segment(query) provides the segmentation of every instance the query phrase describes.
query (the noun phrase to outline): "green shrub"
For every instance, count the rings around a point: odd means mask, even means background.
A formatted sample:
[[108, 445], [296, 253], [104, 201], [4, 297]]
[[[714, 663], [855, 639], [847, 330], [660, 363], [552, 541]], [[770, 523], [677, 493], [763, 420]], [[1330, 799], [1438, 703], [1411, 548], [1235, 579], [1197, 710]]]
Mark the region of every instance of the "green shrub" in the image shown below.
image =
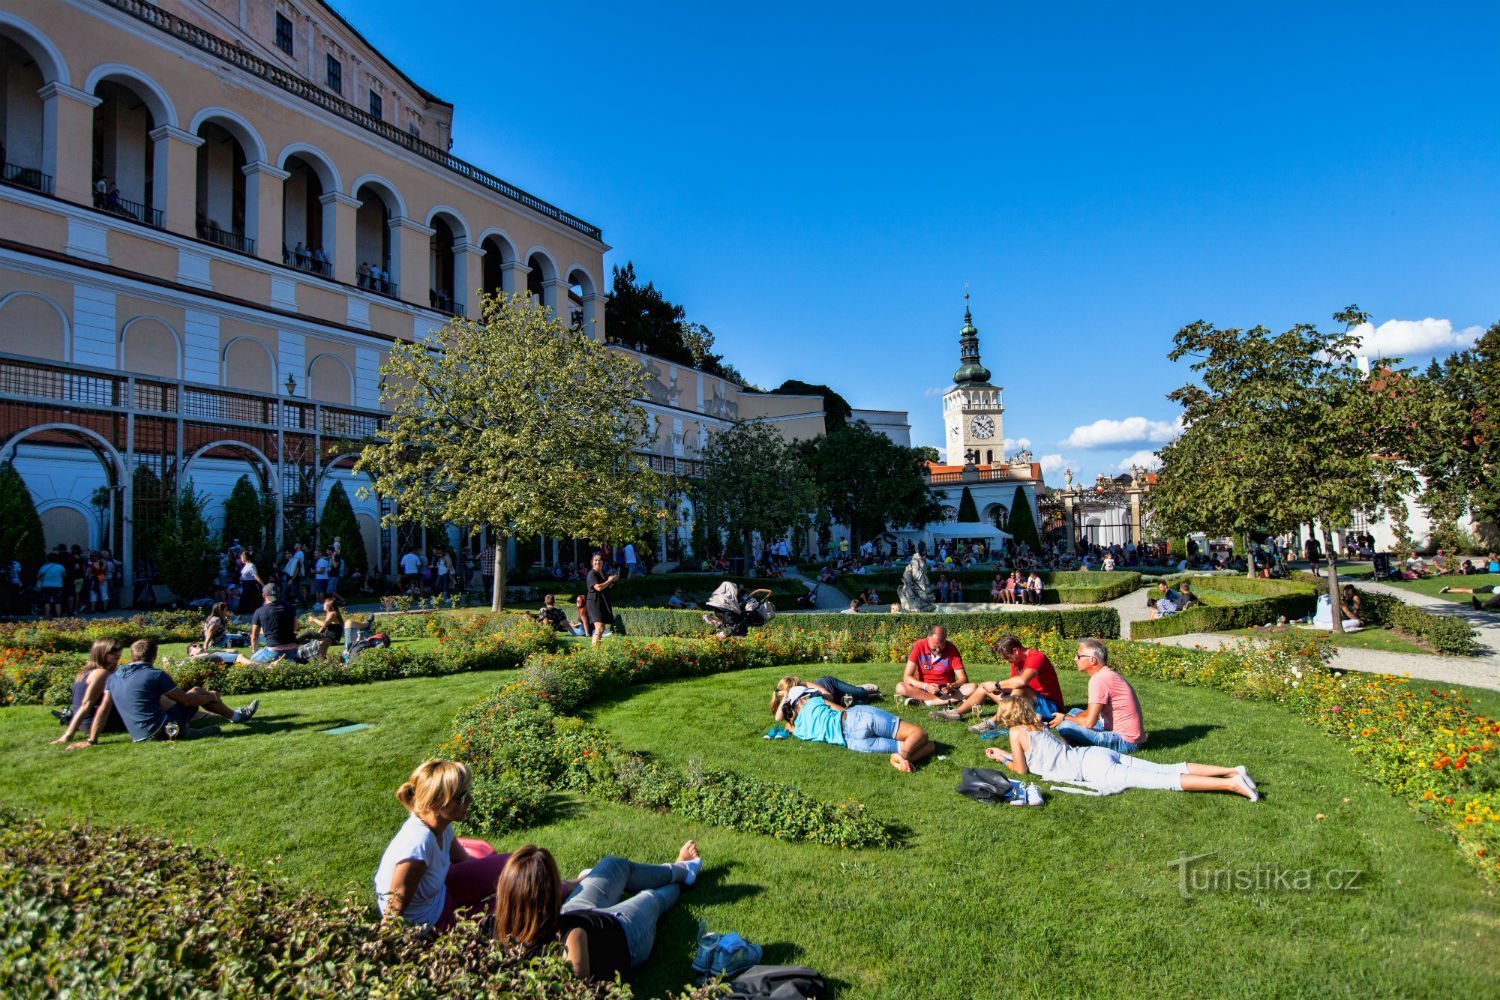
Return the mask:
[[[916, 629], [919, 635], [935, 625], [945, 625], [950, 631], [1016, 628], [1055, 630], [1068, 637], [1100, 636], [1114, 638], [1120, 635], [1119, 613], [1111, 608], [1087, 608], [1056, 610], [1040, 607], [1033, 610], [1012, 612], [914, 613], [884, 614], [803, 613], [776, 616], [768, 625], [751, 632], [783, 630], [810, 632], [842, 633], [864, 637], [884, 636]], [[714, 629], [702, 621], [702, 612], [643, 609], [624, 609], [617, 614], [617, 623], [624, 634], [634, 637], [664, 636], [707, 636]]]
[[1363, 624], [1386, 627], [1424, 641], [1439, 653], [1454, 656], [1474, 656], [1477, 651], [1477, 636], [1473, 627], [1459, 615], [1429, 612], [1387, 594], [1356, 588], [1360, 598], [1361, 620]]
[[[410, 998], [432, 1000], [456, 996], [590, 998], [630, 996], [628, 988], [579, 982], [566, 961], [555, 954], [527, 961], [499, 948], [472, 922], [433, 938], [404, 925], [382, 926], [368, 901], [333, 902], [311, 892], [296, 892], [270, 877], [229, 862], [211, 852], [128, 830], [48, 823], [8, 811], [0, 813], [0, 990], [8, 997], [207, 997]], [[685, 990], [682, 997], [709, 997], [717, 993], [703, 987]]]
[[122, 617], [41, 619], [37, 621], [0, 623], [0, 647], [43, 651], [74, 652], [87, 652], [94, 641], [108, 638], [128, 644], [138, 639], [149, 638], [163, 644], [192, 641], [201, 637], [204, 614], [197, 610], [181, 611], [154, 611]]
[[1314, 611], [1317, 596], [1310, 585], [1297, 580], [1267, 580], [1215, 575], [1209, 582], [1212, 590], [1251, 595], [1257, 598], [1243, 603], [1218, 605], [1201, 604], [1165, 617], [1132, 622], [1129, 638], [1138, 640], [1202, 632], [1224, 631], [1268, 624], [1283, 616], [1290, 620], [1303, 618]]

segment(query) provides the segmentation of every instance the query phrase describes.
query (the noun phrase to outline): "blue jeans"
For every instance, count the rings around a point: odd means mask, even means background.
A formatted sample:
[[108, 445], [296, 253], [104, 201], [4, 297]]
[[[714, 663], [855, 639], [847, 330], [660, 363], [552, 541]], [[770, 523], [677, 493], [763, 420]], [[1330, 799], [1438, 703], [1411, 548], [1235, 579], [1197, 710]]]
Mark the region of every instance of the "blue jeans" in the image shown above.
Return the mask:
[[901, 721], [897, 716], [866, 705], [857, 705], [844, 712], [842, 723], [847, 748], [855, 752], [868, 753], [897, 753], [901, 746], [896, 737]]
[[[597, 863], [562, 904], [561, 912], [565, 913], [583, 909], [595, 910], [609, 914], [621, 925], [628, 947], [632, 967], [642, 965], [651, 955], [659, 917], [677, 901], [681, 891], [680, 879], [682, 870], [672, 865], [639, 865], [620, 857], [608, 856]], [[621, 899], [626, 893], [632, 893], [629, 899]]]
[[1090, 745], [1116, 751], [1121, 754], [1132, 754], [1141, 746], [1126, 740], [1116, 732], [1099, 728], [1088, 729], [1070, 720], [1063, 722], [1054, 730], [1059, 737], [1072, 744]]
[[814, 681], [815, 685], [826, 690], [837, 699], [852, 698], [854, 704], [864, 704], [871, 700], [871, 694], [862, 687], [846, 683], [832, 676], [823, 676]]

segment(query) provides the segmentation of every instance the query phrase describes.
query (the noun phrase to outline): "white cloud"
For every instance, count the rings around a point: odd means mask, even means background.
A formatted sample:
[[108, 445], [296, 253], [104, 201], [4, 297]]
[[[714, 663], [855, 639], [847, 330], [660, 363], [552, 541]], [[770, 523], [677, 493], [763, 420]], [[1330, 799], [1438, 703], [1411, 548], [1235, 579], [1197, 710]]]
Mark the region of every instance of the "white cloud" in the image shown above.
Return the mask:
[[1029, 449], [1032, 443], [1031, 439], [1025, 437], [1014, 439], [1006, 437], [1003, 441], [1003, 449], [1007, 454], [1011, 454], [1021, 449]]
[[1361, 340], [1355, 353], [1372, 358], [1382, 358], [1445, 354], [1470, 348], [1484, 331], [1478, 325], [1455, 331], [1450, 320], [1430, 318], [1419, 320], [1389, 320], [1376, 327], [1368, 321], [1356, 327], [1350, 332]]
[[929, 387], [923, 390], [923, 395], [928, 398], [941, 396], [946, 391], [946, 387]]
[[1060, 454], [1050, 454], [1040, 457], [1039, 462], [1043, 474], [1060, 474], [1066, 469], [1078, 465], [1073, 460]]
[[1069, 436], [1060, 443], [1063, 447], [1091, 449], [1145, 443], [1165, 443], [1173, 440], [1182, 433], [1181, 417], [1171, 422], [1149, 420], [1143, 417], [1135, 416], [1121, 420], [1101, 419], [1091, 424], [1076, 427]]
[[1114, 467], [1118, 472], [1127, 473], [1132, 471], [1134, 466], [1139, 466], [1148, 471], [1156, 471], [1161, 468], [1162, 462], [1156, 452], [1144, 449], [1136, 452], [1120, 462]]

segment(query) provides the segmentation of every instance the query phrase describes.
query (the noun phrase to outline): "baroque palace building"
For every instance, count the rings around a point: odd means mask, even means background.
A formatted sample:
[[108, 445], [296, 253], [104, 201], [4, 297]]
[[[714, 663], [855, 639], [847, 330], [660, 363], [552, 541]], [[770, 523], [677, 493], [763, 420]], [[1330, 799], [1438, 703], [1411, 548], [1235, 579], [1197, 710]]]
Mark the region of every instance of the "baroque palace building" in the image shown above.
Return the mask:
[[[322, 0], [0, 0], [0, 461], [12, 461], [27, 482], [42, 516], [47, 543], [112, 548], [129, 574], [145, 567], [132, 536], [160, 511], [162, 492], [188, 483], [209, 496], [211, 521], [235, 480], [247, 474], [279, 510], [279, 543], [309, 536], [332, 484], [342, 479], [356, 507], [371, 567], [392, 567], [397, 549], [422, 541], [381, 527], [382, 501], [356, 497], [365, 480], [350, 472], [360, 441], [382, 432], [378, 372], [390, 344], [431, 338], [451, 314], [465, 314], [480, 292], [519, 292], [604, 341], [604, 242], [599, 228], [449, 153], [454, 107], [415, 84]], [[701, 371], [641, 355], [653, 378], [643, 459], [665, 474], [691, 474], [707, 437], [738, 420], [768, 418], [791, 439], [823, 433], [821, 398], [762, 395]]]

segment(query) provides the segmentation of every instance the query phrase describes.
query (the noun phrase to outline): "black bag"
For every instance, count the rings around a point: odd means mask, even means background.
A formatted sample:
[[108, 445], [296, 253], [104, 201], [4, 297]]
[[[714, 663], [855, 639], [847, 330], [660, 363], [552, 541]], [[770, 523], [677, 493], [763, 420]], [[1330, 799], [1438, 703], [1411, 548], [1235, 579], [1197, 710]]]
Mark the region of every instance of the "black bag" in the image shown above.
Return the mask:
[[828, 985], [821, 975], [808, 967], [756, 965], [748, 969], [730, 982], [728, 1000], [810, 1000], [828, 997]]
[[389, 637], [381, 632], [365, 637], [347, 648], [347, 657], [351, 659], [363, 651], [376, 648], [388, 648], [392, 645]]
[[991, 804], [1002, 804], [1007, 802], [1018, 793], [1012, 781], [1001, 772], [986, 768], [973, 768], [965, 767], [961, 779], [955, 790], [959, 793], [980, 802]]

